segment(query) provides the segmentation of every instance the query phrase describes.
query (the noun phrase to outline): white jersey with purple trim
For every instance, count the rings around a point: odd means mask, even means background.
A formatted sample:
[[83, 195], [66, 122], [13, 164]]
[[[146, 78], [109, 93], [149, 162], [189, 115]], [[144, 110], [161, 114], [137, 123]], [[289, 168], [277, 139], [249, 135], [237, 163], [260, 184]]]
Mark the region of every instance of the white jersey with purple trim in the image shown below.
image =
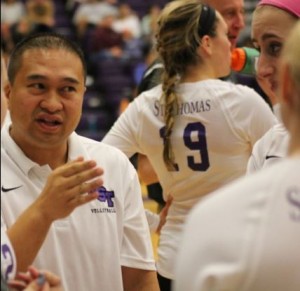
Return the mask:
[[[14, 251], [9, 239], [6, 233], [5, 229], [6, 228], [1, 226], [1, 272], [2, 276], [6, 281], [15, 278], [16, 272], [16, 259]], [[1, 220], [2, 222], [2, 217]]]
[[[33, 265], [38, 268], [47, 269], [61, 276], [65, 291], [102, 290], [123, 290], [121, 268], [123, 266], [147, 270], [156, 270], [150, 234], [143, 206], [141, 190], [136, 171], [125, 155], [115, 148], [77, 135], [73, 133], [69, 139], [69, 160], [73, 160], [79, 156], [96, 161], [104, 170], [103, 178], [104, 184], [99, 190], [99, 198], [74, 210], [69, 217], [55, 221], [52, 225]], [[1, 180], [5, 182], [1, 185], [7, 190], [1, 193], [1, 207], [4, 221], [7, 227], [11, 226], [19, 215], [32, 203], [41, 192], [51, 170], [48, 165], [40, 166], [27, 158], [8, 133], [8, 125], [2, 129], [1, 166]]]
[[299, 291], [300, 281], [300, 253], [299, 249], [300, 235], [300, 156], [290, 159], [282, 159], [280, 162], [251, 175], [242, 178], [213, 193], [196, 206], [188, 217], [176, 262], [174, 291], [187, 290], [191, 291], [228, 290], [253, 291]]
[[282, 158], [287, 156], [289, 139], [289, 134], [288, 132], [282, 123], [278, 123], [271, 128], [254, 146], [253, 151], [247, 165], [247, 174], [249, 174], [257, 171], [272, 164], [278, 162]]
[[220, 80], [206, 80], [198, 82], [181, 84], [178, 88], [179, 99], [175, 114], [175, 122], [171, 137], [174, 152], [177, 171], [171, 172], [167, 171], [162, 156], [163, 151], [164, 107], [160, 100], [162, 93], [161, 85], [143, 93], [132, 102], [104, 138], [103, 142], [115, 146], [121, 150], [129, 157], [137, 152], [147, 156], [157, 174], [163, 189], [164, 198], [171, 194], [174, 198], [168, 213], [167, 221], [161, 232], [158, 253], [158, 271], [162, 276], [173, 279], [174, 258], [179, 244], [182, 228], [186, 215], [194, 204], [203, 196], [245, 173], [248, 160], [255, 142], [277, 121], [267, 103], [253, 90], [245, 86], [236, 85]]

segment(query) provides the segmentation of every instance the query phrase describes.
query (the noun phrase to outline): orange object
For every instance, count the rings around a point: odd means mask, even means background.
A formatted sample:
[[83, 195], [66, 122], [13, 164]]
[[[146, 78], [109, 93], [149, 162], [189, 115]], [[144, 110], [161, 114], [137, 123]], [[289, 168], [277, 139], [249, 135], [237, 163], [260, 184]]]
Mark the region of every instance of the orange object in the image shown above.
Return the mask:
[[251, 75], [255, 75], [256, 73], [257, 65], [259, 57], [259, 52], [257, 49], [248, 47], [240, 47], [242, 48], [237, 48], [233, 49], [231, 56], [231, 68], [232, 70], [241, 74]]
[[244, 68], [246, 61], [247, 58], [245, 50], [241, 48], [236, 48], [232, 51], [231, 60], [231, 69], [238, 72], [240, 71]]

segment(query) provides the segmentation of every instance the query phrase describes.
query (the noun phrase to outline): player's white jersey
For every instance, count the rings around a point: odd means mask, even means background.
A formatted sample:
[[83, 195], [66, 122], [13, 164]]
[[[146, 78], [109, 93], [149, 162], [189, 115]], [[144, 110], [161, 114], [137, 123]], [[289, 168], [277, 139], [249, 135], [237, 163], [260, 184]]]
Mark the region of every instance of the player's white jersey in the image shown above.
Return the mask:
[[231, 84], [220, 80], [207, 80], [193, 83], [186, 83], [179, 85], [178, 92], [181, 97], [175, 112], [175, 122], [171, 138], [178, 171], [168, 172], [162, 158], [163, 151], [164, 106], [161, 102], [162, 89], [161, 85], [143, 93], [132, 102], [104, 138], [103, 142], [116, 146], [124, 152], [129, 157], [138, 152], [147, 156], [157, 174], [163, 189], [165, 199], [170, 193], [174, 198], [168, 213], [168, 217], [160, 236], [158, 269], [160, 274], [168, 278], [173, 278], [173, 259], [177, 248], [184, 219], [190, 208], [204, 195], [245, 173], [248, 160], [254, 144], [271, 126], [277, 122], [271, 110], [263, 99], [253, 90], [245, 86]]
[[242, 178], [208, 196], [192, 210], [187, 220], [178, 256], [176, 260], [175, 283], [175, 291], [187, 290], [192, 291], [230, 290], [249, 291], [298, 291], [300, 286], [300, 253], [299, 249], [300, 231], [300, 157], [292, 159], [283, 159], [279, 162], [254, 174]]
[[253, 151], [247, 165], [247, 173], [251, 173], [268, 166], [278, 161], [282, 158], [287, 156], [288, 147], [289, 139], [289, 134], [288, 132], [282, 123], [278, 123], [271, 128], [254, 146]]
[[[62, 278], [64, 290], [71, 291], [123, 290], [121, 268], [123, 266], [147, 270], [156, 270], [153, 254], [150, 235], [143, 207], [141, 190], [136, 171], [124, 154], [112, 147], [77, 135], [73, 132], [68, 141], [68, 160], [74, 160], [79, 156], [96, 161], [98, 165], [104, 169], [103, 179], [104, 185], [98, 188], [99, 198], [77, 208], [66, 218], [57, 220], [53, 223], [33, 265], [39, 268], [48, 269], [57, 274]], [[1, 152], [1, 179], [2, 183], [1, 200], [1, 208], [5, 224], [8, 228], [15, 222], [17, 218], [40, 194], [51, 171], [48, 165], [41, 166], [28, 159], [8, 134], [8, 125], [2, 129]]]

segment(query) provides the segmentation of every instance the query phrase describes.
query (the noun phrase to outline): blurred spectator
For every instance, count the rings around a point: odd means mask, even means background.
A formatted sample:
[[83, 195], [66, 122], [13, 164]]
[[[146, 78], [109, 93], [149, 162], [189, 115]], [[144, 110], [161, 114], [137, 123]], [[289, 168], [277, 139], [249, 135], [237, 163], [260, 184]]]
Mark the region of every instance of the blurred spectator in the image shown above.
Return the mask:
[[4, 0], [1, 4], [1, 26], [3, 22], [3, 24], [6, 24], [11, 25], [19, 21], [25, 14], [25, 8], [23, 2], [22, 2], [18, 0]]
[[140, 20], [136, 14], [131, 8], [129, 4], [125, 3], [121, 3], [119, 7], [117, 19], [114, 22], [113, 26], [114, 30], [118, 32], [122, 33], [126, 32], [127, 38], [130, 33], [133, 38], [139, 38], [141, 35], [141, 24]]
[[75, 25], [77, 30], [77, 34], [79, 38], [83, 37], [88, 27], [94, 27], [98, 25], [102, 21], [103, 17], [109, 14], [117, 15], [117, 8], [115, 7], [107, 1], [103, 0], [86, 0], [85, 2], [81, 3], [75, 12], [73, 19]]
[[13, 48], [13, 43], [11, 39], [11, 31], [10, 33], [11, 26], [20, 21], [25, 15], [25, 8], [24, 3], [18, 0], [4, 0], [1, 4], [1, 43], [2, 47], [5, 52], [10, 52]]
[[26, 3], [26, 7], [27, 15], [17, 23], [16, 23], [11, 27], [11, 31], [12, 39], [13, 43], [16, 44], [29, 34], [43, 32], [54, 31], [55, 21], [54, 12], [55, 14], [55, 6], [52, 0], [28, 0]]
[[87, 52], [91, 55], [90, 60], [90, 64], [97, 64], [97, 62], [103, 59], [117, 58], [124, 61], [129, 63], [133, 61], [140, 61], [143, 57], [142, 49], [143, 43], [141, 39], [137, 38], [133, 38], [131, 33], [126, 30], [123, 33], [117, 32], [113, 29], [113, 25], [115, 18], [113, 15], [106, 15], [97, 27], [94, 29], [89, 38], [90, 44]]
[[154, 61], [158, 56], [156, 49], [153, 47], [152, 42], [144, 42], [144, 44], [142, 48], [142, 52], [143, 56], [140, 62], [139, 62], [134, 66], [133, 71], [133, 77], [135, 88], [134, 96], [138, 95], [137, 89], [143, 78], [144, 74], [146, 70]]
[[144, 15], [141, 21], [141, 23], [142, 35], [146, 38], [151, 40], [154, 37], [157, 25], [157, 20], [159, 15], [161, 11], [161, 9], [159, 5], [154, 4], [150, 6], [149, 11], [146, 15]]
[[27, 0], [26, 5], [28, 17], [31, 22], [36, 24], [47, 25], [45, 26], [53, 27], [55, 23], [54, 14], [55, 9], [55, 5], [52, 0]]
[[125, 30], [122, 35], [123, 35], [124, 45], [124, 59], [125, 59], [131, 62], [135, 62], [140, 61], [143, 57], [142, 48], [144, 44], [144, 43], [143, 39], [134, 37], [132, 34], [129, 30]]
[[91, 35], [90, 42], [90, 48], [91, 58], [92, 62], [99, 60], [103, 58], [121, 57], [123, 53], [123, 49], [124, 43], [123, 39], [122, 34], [115, 31], [112, 27], [115, 17], [112, 15], [106, 15], [95, 29]]
[[130, 5], [126, 3], [122, 3], [119, 7], [119, 12], [117, 17], [112, 26], [115, 31], [122, 34], [124, 42], [124, 48], [123, 60], [126, 61], [135, 63], [139, 61], [143, 58], [142, 47], [144, 45], [143, 40], [141, 37], [141, 23], [139, 18], [136, 13], [132, 10]]

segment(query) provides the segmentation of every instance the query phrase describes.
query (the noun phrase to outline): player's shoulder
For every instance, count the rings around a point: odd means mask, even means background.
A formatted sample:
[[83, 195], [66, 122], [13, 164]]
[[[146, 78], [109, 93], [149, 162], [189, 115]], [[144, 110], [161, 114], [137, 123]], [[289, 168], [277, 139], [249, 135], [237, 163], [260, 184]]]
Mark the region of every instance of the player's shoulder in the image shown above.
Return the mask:
[[[160, 99], [160, 96], [157, 96], [158, 92], [161, 96], [162, 90], [162, 86], [163, 85], [159, 84], [155, 86], [150, 89], [147, 90], [141, 93], [139, 96], [143, 96], [143, 98], [155, 98], [159, 97]], [[137, 97], [136, 99], [138, 99]]]
[[242, 211], [243, 207], [252, 203], [256, 200], [266, 198], [270, 196], [279, 194], [276, 190], [288, 184], [298, 185], [300, 190], [300, 181], [298, 177], [300, 170], [300, 158], [293, 158], [295, 159], [286, 158], [268, 167], [249, 175], [241, 177], [227, 185], [210, 194], [200, 203], [195, 207], [195, 211], [199, 212], [199, 214], [212, 215], [208, 213], [213, 213], [224, 212], [224, 208], [230, 211]]
[[278, 136], [282, 136], [287, 134], [287, 132], [283, 127], [283, 125], [279, 124], [275, 124], [255, 143], [254, 148], [261, 147], [266, 147], [270, 146], [273, 142], [274, 139]]
[[155, 102], [161, 99], [162, 91], [162, 86], [163, 85], [159, 84], [150, 89], [143, 92], [138, 95], [131, 103], [132, 105], [136, 106], [137, 110], [140, 110], [145, 107], [149, 107], [149, 105], [151, 105]]
[[249, 99], [247, 98], [252, 98], [257, 99], [263, 101], [263, 98], [252, 88], [246, 85], [240, 84], [236, 84], [229, 82], [228, 83], [229, 85], [231, 90], [237, 94], [242, 98]]
[[234, 83], [230, 81], [220, 80], [214, 80], [213, 85], [214, 86], [210, 86], [210, 88], [219, 94], [229, 98], [234, 98], [238, 100], [240, 100], [246, 98], [254, 98], [258, 98], [262, 99], [257, 92], [253, 89], [245, 85], [239, 84]]
[[287, 130], [284, 125], [280, 122], [270, 128], [262, 138], [263, 140], [264, 138], [266, 139], [268, 138], [272, 140], [277, 140], [278, 142], [282, 139], [288, 138], [289, 134]]
[[267, 133], [271, 135], [278, 136], [284, 136], [288, 135], [288, 131], [287, 130], [283, 124], [282, 122], [278, 122], [278, 123], [271, 127]]
[[273, 126], [258, 140], [254, 146], [254, 149], [258, 149], [263, 148], [267, 150], [268, 150], [275, 147], [276, 148], [287, 147], [287, 145], [289, 138], [289, 134], [288, 132], [282, 123], [278, 123]]

